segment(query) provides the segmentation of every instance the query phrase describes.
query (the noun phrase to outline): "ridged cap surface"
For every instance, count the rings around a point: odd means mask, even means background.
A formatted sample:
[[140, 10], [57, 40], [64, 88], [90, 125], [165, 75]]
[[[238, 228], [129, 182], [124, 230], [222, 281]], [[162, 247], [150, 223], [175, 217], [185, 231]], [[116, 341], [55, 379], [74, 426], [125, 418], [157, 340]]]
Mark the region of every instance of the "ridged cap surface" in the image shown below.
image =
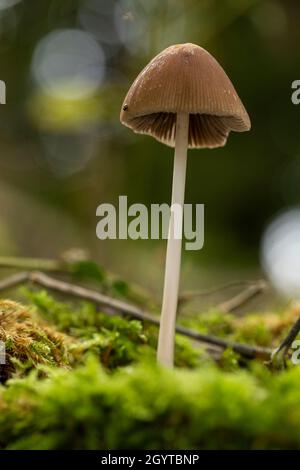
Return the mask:
[[249, 117], [230, 80], [221, 66], [207, 51], [199, 46], [188, 43], [169, 47], [156, 56], [141, 72], [130, 88], [122, 106], [120, 118], [122, 123], [137, 132], [151, 135], [158, 140], [173, 147], [175, 143], [176, 113], [185, 112], [190, 114], [189, 127], [189, 148], [196, 148], [206, 147], [211, 148], [225, 145], [230, 131], [242, 132], [250, 130], [251, 126]]

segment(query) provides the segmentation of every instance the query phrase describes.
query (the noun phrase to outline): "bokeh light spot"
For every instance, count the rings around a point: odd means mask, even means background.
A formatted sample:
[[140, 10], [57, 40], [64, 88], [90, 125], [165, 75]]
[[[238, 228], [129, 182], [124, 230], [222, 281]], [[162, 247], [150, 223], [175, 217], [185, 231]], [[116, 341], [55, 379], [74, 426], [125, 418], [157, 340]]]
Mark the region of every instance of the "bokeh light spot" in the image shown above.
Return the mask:
[[20, 3], [21, 0], [0, 0], [0, 10], [4, 10], [8, 8], [12, 7], [18, 3]]
[[261, 250], [261, 254], [263, 267], [269, 278], [277, 290], [286, 296], [298, 299], [300, 298], [300, 208], [293, 208], [281, 214], [275, 218], [267, 228], [263, 236]]
[[54, 31], [42, 39], [38, 44], [34, 53], [32, 64], [32, 74], [36, 82], [44, 91], [53, 96], [65, 99], [79, 99], [85, 97], [94, 93], [102, 82], [105, 74], [105, 57], [102, 49], [93, 37], [88, 33], [80, 30], [70, 29]]

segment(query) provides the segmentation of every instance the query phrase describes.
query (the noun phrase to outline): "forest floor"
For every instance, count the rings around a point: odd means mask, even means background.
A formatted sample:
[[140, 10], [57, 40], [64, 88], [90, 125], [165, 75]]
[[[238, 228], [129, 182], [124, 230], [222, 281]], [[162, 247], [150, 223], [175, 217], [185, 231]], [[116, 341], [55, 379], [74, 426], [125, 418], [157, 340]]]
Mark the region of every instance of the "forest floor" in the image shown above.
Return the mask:
[[[178, 333], [176, 337], [175, 368], [171, 370], [156, 365], [157, 325], [146, 319], [133, 319], [129, 312], [117, 312], [83, 296], [67, 296], [70, 292], [59, 292], [51, 286], [51, 290], [31, 285], [10, 289], [9, 296], [1, 291], [0, 310], [0, 340], [5, 347], [5, 364], [0, 365], [1, 376], [0, 397], [0, 449], [294, 449], [300, 449], [300, 367], [291, 359], [292, 349], [284, 363], [282, 355], [272, 362], [270, 354], [286, 336], [300, 315], [300, 307], [292, 305], [275, 312], [250, 312], [241, 316], [223, 311], [219, 308], [179, 315], [178, 324], [185, 332], [195, 332], [194, 337]], [[137, 313], [150, 310], [153, 317], [157, 318], [153, 300], [135, 291], [125, 282], [107, 276], [102, 268], [89, 261], [71, 265], [69, 285], [98, 283], [97, 291], [111, 299], [137, 306]], [[202, 336], [205, 341], [199, 341], [197, 334]]]

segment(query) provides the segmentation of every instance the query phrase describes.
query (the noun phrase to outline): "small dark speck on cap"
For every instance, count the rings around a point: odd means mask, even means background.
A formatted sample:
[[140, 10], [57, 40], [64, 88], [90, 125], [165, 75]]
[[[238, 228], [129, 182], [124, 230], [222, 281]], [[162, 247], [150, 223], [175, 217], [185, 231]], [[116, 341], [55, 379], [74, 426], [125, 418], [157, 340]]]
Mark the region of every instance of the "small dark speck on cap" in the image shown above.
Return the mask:
[[128, 106], [126, 103], [123, 107], [124, 112], [125, 111], [128, 110]]

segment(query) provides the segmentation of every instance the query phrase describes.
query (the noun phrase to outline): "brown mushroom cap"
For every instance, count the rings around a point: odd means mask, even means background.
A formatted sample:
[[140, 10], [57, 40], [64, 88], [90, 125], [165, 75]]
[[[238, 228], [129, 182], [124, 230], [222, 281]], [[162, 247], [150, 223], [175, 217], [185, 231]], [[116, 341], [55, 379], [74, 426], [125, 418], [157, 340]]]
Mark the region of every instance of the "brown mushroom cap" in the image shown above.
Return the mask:
[[189, 148], [198, 148], [205, 147], [212, 148], [225, 145], [230, 131], [242, 132], [250, 130], [251, 125], [249, 117], [230, 80], [218, 62], [205, 50], [199, 46], [188, 43], [169, 47], [156, 56], [142, 71], [131, 86], [122, 106], [120, 118], [122, 123], [138, 133], [148, 134], [169, 146], [174, 147], [175, 139], [176, 113], [185, 112], [190, 114], [189, 125]]

